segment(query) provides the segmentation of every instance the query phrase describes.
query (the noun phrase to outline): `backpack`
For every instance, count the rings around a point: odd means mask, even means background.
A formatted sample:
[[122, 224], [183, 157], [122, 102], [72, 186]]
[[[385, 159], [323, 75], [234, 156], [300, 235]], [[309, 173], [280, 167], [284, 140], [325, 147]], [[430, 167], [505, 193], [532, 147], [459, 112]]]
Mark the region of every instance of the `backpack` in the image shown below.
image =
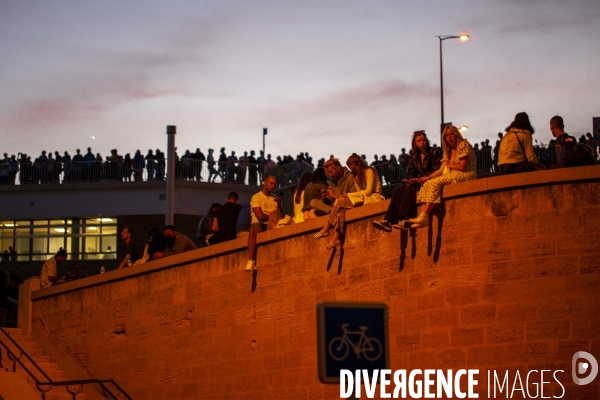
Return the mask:
[[579, 143], [570, 149], [565, 156], [564, 161], [566, 167], [572, 167], [579, 166], [594, 165], [595, 163], [593, 149], [589, 146], [585, 144]]

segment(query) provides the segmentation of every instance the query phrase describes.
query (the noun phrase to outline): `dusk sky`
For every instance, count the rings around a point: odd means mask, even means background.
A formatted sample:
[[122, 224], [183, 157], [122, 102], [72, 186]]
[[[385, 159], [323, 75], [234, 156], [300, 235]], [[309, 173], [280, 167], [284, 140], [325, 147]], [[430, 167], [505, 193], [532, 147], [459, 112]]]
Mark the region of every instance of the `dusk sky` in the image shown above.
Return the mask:
[[592, 116], [600, 117], [600, 0], [330, 1], [58, 1], [0, 0], [0, 107], [1, 153], [25, 152], [35, 158], [42, 150], [74, 153], [89, 146], [104, 157], [115, 147], [122, 154], [159, 148], [166, 151], [166, 125], [176, 125], [178, 151], [226, 147], [228, 153], [262, 149], [262, 127], [268, 127], [267, 152], [274, 156], [308, 151], [315, 159], [335, 154], [344, 161], [351, 153], [388, 155], [409, 147], [412, 131], [425, 128], [433, 142], [439, 143], [440, 97], [438, 35], [470, 34], [470, 41], [444, 40], [444, 84], [446, 121], [470, 127], [464, 136], [473, 143], [489, 138], [492, 144], [518, 111], [527, 111], [536, 130], [534, 138], [546, 144], [551, 138], [547, 122], [555, 114], [564, 116], [567, 133], [577, 136], [592, 130]]

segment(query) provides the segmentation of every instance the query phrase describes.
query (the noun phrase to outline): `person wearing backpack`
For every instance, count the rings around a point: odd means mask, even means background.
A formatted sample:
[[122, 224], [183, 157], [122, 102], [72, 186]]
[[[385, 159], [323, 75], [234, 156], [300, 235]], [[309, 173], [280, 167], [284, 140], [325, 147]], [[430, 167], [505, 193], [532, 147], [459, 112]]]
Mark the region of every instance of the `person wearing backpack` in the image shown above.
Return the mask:
[[572, 167], [590, 165], [595, 164], [593, 149], [584, 143], [578, 144], [576, 138], [564, 132], [564, 123], [563, 118], [557, 115], [550, 120], [550, 130], [556, 139], [556, 143], [555, 147], [556, 153], [557, 167], [561, 168], [566, 167]]

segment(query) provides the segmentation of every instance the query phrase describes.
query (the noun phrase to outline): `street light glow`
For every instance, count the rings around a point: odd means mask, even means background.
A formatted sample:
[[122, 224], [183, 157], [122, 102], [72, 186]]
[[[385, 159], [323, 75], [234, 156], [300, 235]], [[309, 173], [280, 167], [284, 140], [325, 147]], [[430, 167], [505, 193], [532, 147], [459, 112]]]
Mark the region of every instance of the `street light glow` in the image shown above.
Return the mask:
[[464, 125], [463, 125], [459, 127], [459, 130], [462, 132], [464, 132], [468, 130], [469, 128], [468, 126]]
[[468, 34], [464, 33], [459, 36], [460, 40], [465, 41], [469, 39], [470, 38]]

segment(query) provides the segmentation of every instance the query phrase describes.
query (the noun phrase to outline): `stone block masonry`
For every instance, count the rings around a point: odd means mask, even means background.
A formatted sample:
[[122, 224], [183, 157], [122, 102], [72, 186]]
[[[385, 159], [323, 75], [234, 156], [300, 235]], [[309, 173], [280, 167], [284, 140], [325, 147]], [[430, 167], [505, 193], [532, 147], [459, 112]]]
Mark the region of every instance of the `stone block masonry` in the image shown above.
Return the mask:
[[[247, 257], [244, 238], [125, 270], [117, 271], [33, 293], [33, 329], [43, 334], [60, 351], [92, 376], [114, 378], [133, 398], [197, 398], [300, 399], [339, 398], [339, 386], [321, 384], [317, 379], [316, 304], [324, 300], [379, 301], [389, 304], [391, 369], [480, 369], [479, 397], [487, 398], [487, 370], [525, 372], [535, 369], [563, 369], [560, 377], [568, 398], [599, 398], [598, 380], [584, 387], [575, 386], [571, 378], [571, 358], [576, 351], [585, 350], [600, 359], [600, 233], [597, 228], [600, 211], [600, 166], [563, 170], [522, 174], [512, 187], [510, 176], [481, 179], [474, 188], [469, 182], [448, 187], [443, 205], [432, 219], [432, 227], [408, 233], [377, 231], [370, 222], [381, 216], [388, 202], [366, 206], [348, 212], [347, 238], [343, 251], [326, 252], [327, 239], [315, 240], [310, 237], [324, 222], [323, 218], [260, 234], [256, 277], [242, 271]], [[545, 396], [561, 395], [561, 387], [553, 381], [545, 386]]]

